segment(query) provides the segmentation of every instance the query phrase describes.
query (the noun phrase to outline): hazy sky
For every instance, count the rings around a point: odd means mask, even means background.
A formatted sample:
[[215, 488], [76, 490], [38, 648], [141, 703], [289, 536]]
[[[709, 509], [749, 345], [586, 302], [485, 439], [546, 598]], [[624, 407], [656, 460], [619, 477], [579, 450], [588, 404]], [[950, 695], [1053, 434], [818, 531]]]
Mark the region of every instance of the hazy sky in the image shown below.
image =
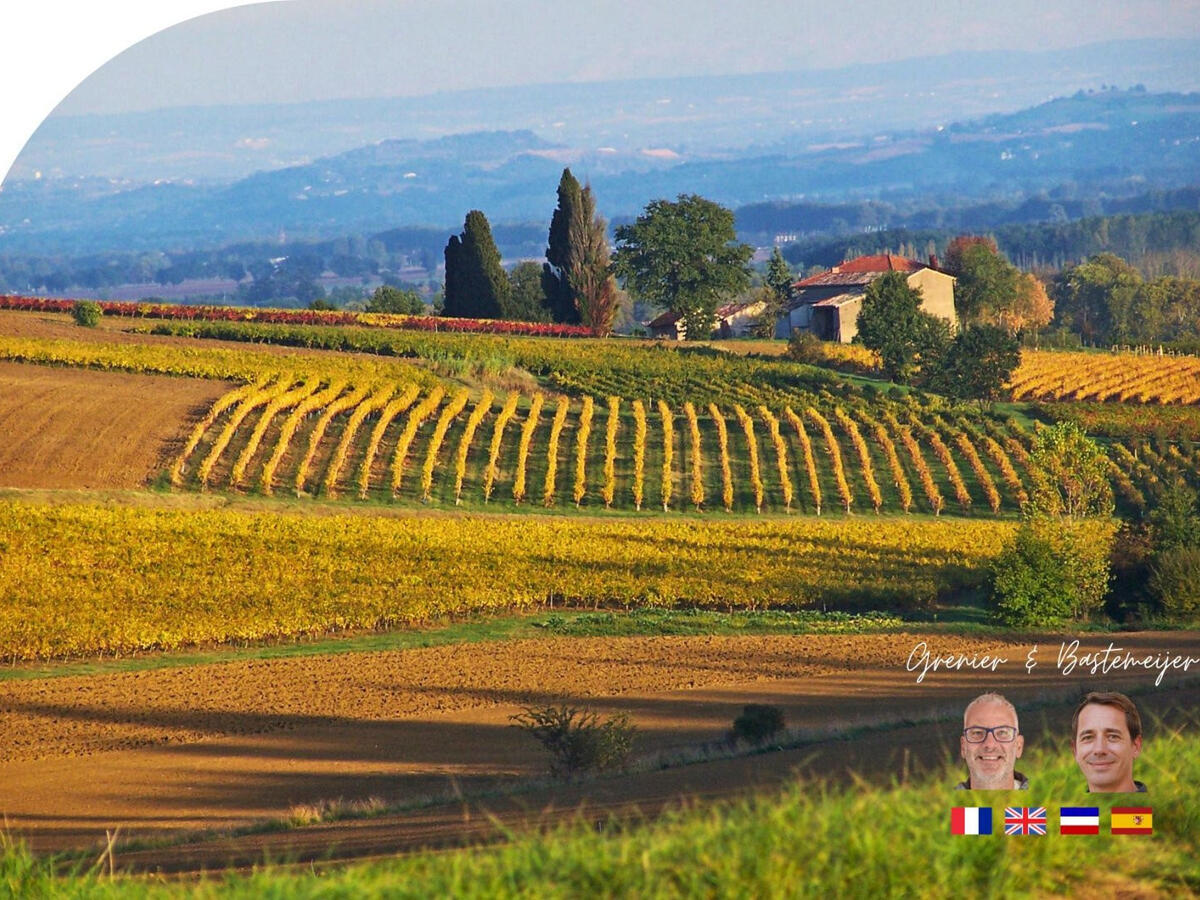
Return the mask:
[[286, 0], [224, 10], [177, 25], [124, 51], [81, 85], [61, 104], [60, 113], [109, 112], [173, 105], [419, 94], [443, 90], [540, 82], [601, 80], [663, 75], [754, 72], [884, 61], [960, 50], [1056, 48], [1116, 38], [1200, 34], [1200, 4], [1194, 0], [940, 0], [847, 0], [841, 3], [807, 0], [598, 0], [571, 3], [567, 0]]
[[7, 4], [5, 15], [5, 51], [0, 60], [0, 172], [5, 172], [29, 136], [52, 110], [62, 113], [114, 112], [176, 105], [267, 102], [417, 94], [474, 87], [690, 74], [721, 74], [832, 67], [931, 55], [958, 50], [1049, 49], [1120, 38], [1200, 36], [1200, 2], [1193, 0], [846, 0], [590, 0], [290, 0], [233, 7], [229, 0], [114, 0], [89, 6], [70, 0]]

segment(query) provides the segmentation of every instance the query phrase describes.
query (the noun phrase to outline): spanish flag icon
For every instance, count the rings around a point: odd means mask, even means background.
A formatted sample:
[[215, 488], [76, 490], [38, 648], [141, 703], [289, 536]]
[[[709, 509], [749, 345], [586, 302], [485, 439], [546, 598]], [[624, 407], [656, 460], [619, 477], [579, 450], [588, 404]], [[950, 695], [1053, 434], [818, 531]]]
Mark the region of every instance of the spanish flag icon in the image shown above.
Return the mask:
[[1148, 835], [1153, 833], [1152, 814], [1152, 807], [1114, 807], [1111, 811], [1111, 833], [1115, 835], [1120, 834], [1130, 835], [1143, 834]]

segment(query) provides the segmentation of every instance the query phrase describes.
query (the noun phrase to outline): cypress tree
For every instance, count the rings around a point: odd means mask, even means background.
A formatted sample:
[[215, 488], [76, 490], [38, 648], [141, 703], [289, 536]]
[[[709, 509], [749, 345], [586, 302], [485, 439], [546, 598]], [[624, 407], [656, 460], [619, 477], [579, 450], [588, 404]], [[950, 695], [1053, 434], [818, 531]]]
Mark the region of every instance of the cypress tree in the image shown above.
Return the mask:
[[443, 315], [453, 317], [463, 317], [467, 315], [463, 308], [464, 302], [461, 283], [462, 251], [462, 244], [459, 235], [451, 235], [444, 251], [445, 263], [445, 285], [443, 297]]
[[557, 191], [558, 204], [551, 218], [546, 253], [547, 262], [543, 266], [543, 286], [553, 318], [556, 322], [578, 323], [580, 319], [568, 275], [572, 245], [581, 241], [573, 232], [578, 227], [571, 223], [580, 221], [578, 209], [582, 201], [582, 188], [568, 168], [564, 168]]
[[500, 255], [494, 241], [488, 221], [480, 210], [472, 210], [466, 215], [462, 236], [451, 236], [445, 251], [446, 267], [445, 315], [460, 317], [500, 318], [510, 303], [510, 282], [500, 263]]

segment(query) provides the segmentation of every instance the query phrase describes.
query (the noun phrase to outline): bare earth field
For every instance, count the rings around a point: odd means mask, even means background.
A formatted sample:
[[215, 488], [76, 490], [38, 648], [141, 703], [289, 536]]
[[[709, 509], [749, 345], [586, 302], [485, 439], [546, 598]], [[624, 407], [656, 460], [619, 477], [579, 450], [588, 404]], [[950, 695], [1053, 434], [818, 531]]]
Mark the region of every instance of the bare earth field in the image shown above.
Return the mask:
[[[0, 809], [13, 831], [39, 850], [94, 847], [108, 829], [120, 827], [122, 837], [166, 837], [200, 829], [227, 829], [285, 816], [296, 806], [377, 798], [390, 806], [463, 791], [469, 800], [431, 803], [382, 817], [223, 839], [196, 839], [161, 849], [117, 852], [117, 864], [172, 871], [245, 864], [266, 854], [304, 859], [373, 855], [495, 837], [495, 818], [508, 824], [547, 824], [584, 808], [592, 815], [652, 813], [687, 799], [726, 796], [805, 775], [843, 781], [853, 772], [877, 781], [939, 764], [956, 752], [957, 723], [921, 721], [957, 710], [982, 689], [1000, 689], [1019, 703], [1044, 702], [1021, 720], [1030, 744], [1059, 741], [1078, 692], [1103, 686], [1148, 687], [1138, 701], [1144, 712], [1168, 716], [1200, 710], [1200, 687], [1172, 672], [1154, 689], [1154, 673], [1063, 676], [1053, 665], [1059, 644], [1041, 637], [1040, 666], [1029, 674], [1023, 665], [1032, 643], [988, 637], [904, 634], [862, 635], [543, 639], [229, 663], [105, 675], [0, 681]], [[533, 740], [508, 724], [521, 705], [565, 702], [629, 716], [640, 730], [638, 757], [668, 754], [720, 739], [746, 702], [776, 703], [784, 707], [789, 727], [811, 729], [813, 741], [800, 749], [738, 758], [471, 800], [472, 794], [541, 774], [547, 761]], [[994, 672], [965, 670], [931, 673], [919, 686], [904, 662], [922, 638], [935, 653], [1001, 654], [1011, 660]], [[1086, 637], [1082, 649], [1100, 650], [1112, 641], [1130, 651], [1196, 653], [1196, 634], [1170, 632]], [[900, 724], [898, 728], [837, 738], [836, 729]], [[1153, 783], [1153, 732], [1139, 770]]]
[[220, 395], [231, 388], [229, 382], [50, 367], [0, 361], [0, 467], [0, 487], [92, 489], [134, 488], [143, 486], [177, 454], [190, 429]]

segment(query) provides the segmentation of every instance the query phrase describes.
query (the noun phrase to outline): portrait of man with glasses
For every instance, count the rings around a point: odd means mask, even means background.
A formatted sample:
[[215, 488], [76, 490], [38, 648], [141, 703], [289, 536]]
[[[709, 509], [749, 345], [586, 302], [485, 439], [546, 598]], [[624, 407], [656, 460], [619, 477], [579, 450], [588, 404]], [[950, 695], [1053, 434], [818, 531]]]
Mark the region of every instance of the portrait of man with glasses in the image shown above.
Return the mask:
[[968, 767], [968, 778], [955, 787], [961, 790], [1025, 790], [1029, 788], [1028, 779], [1014, 768], [1023, 751], [1024, 741], [1020, 734], [1017, 713], [1012, 704], [999, 693], [986, 693], [974, 698], [964, 712], [963, 729], [960, 741], [961, 754]]

